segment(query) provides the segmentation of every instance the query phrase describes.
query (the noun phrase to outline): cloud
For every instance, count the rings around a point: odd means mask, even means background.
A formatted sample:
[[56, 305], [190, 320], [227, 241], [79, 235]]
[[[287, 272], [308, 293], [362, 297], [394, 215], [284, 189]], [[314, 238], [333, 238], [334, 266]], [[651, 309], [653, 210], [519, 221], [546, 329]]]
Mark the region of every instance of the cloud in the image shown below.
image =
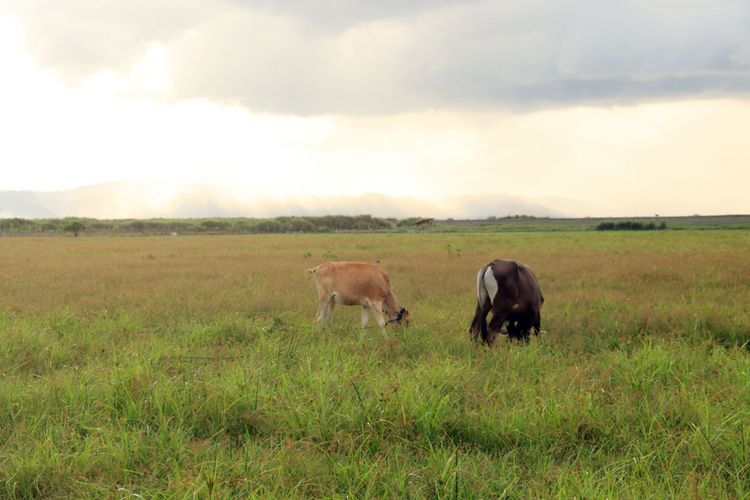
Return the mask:
[[0, 0], [0, 12], [5, 11], [20, 21], [26, 30], [28, 48], [41, 64], [53, 68], [69, 81], [74, 81], [105, 70], [124, 71], [137, 61], [154, 42], [167, 42], [200, 23], [201, 19], [215, 15], [221, 11], [223, 2], [204, 0], [161, 0], [157, 2], [142, 0], [124, 2], [117, 0], [70, 0], [62, 3], [51, 0]]
[[237, 0], [237, 5], [270, 13], [303, 19], [310, 25], [320, 30], [329, 31], [339, 31], [344, 30], [353, 25], [380, 20], [408, 17], [431, 11], [446, 6], [477, 3], [477, 0], [382, 0], [378, 1], [364, 0], [318, 0], [314, 2], [302, 0]]
[[492, 0], [431, 2], [426, 0], [369, 2], [362, 0], [332, 1], [275, 0], [120, 2], [115, 0], [59, 2], [48, 0], [0, 0], [26, 27], [29, 48], [42, 63], [74, 79], [106, 70], [128, 71], [156, 42], [169, 53], [172, 99], [201, 97], [240, 104], [255, 111], [297, 114], [383, 114], [432, 109], [452, 110], [513, 108], [524, 109], [587, 103], [606, 105], [691, 96], [738, 96], [750, 92], [750, 4], [743, 0], [631, 1], [565, 0], [557, 2]]

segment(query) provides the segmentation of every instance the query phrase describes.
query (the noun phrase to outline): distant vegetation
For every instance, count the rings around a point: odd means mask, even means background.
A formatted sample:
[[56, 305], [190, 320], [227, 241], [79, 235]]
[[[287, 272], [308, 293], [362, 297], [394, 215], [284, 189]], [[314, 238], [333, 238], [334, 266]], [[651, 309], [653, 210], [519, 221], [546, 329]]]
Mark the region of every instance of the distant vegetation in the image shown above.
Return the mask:
[[750, 229], [750, 215], [696, 216], [648, 218], [560, 218], [538, 217], [526, 215], [490, 216], [482, 219], [466, 220], [448, 219], [442, 220], [424, 217], [412, 217], [403, 219], [374, 217], [370, 215], [329, 215], [325, 216], [286, 216], [271, 218], [204, 218], [182, 219], [100, 219], [71, 217], [54, 219], [36, 219], [10, 218], [0, 219], [0, 235], [58, 236], [65, 235], [148, 235], [298, 233], [365, 232], [439, 232], [443, 233], [488, 232], [581, 231], [636, 230], [731, 229]]
[[653, 222], [646, 223], [631, 221], [623, 221], [621, 222], [605, 222], [599, 223], [596, 227], [596, 231], [619, 230], [663, 230], [668, 228], [665, 222], [661, 222], [657, 224]]
[[340, 231], [380, 231], [393, 229], [398, 224], [398, 220], [378, 218], [367, 215], [348, 216], [332, 215], [315, 217], [280, 217], [264, 219], [246, 218], [164, 219], [116, 219], [104, 220], [85, 218], [41, 219], [24, 219], [20, 218], [0, 219], [0, 233], [15, 234], [56, 234], [71, 233], [75, 235], [83, 234], [187, 234], [224, 233], [237, 234], [260, 233], [322, 233]]

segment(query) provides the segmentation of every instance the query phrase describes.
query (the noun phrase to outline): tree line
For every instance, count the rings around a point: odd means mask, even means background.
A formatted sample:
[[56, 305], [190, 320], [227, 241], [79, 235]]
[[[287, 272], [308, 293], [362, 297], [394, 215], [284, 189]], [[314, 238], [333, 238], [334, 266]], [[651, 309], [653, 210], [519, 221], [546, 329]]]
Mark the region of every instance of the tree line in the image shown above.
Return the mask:
[[618, 230], [667, 230], [667, 222], [613, 221], [604, 221], [593, 227], [586, 219], [574, 220], [543, 219], [528, 217], [512, 219], [533, 222], [533, 226], [506, 225], [507, 218], [492, 217], [480, 220], [486, 224], [478, 224], [473, 220], [458, 221], [448, 220], [442, 221], [424, 217], [411, 217], [402, 219], [374, 217], [370, 215], [327, 215], [323, 216], [283, 216], [272, 218], [252, 218], [236, 217], [232, 218], [152, 219], [101, 219], [72, 217], [42, 219], [0, 218], [0, 235], [24, 234], [45, 236], [66, 235], [76, 236], [81, 235], [133, 234], [154, 235], [187, 234], [238, 234], [293, 233], [368, 232], [388, 231], [401, 232], [444, 232], [488, 230], [595, 230], [599, 231]]
[[0, 219], [0, 234], [71, 234], [75, 236], [82, 234], [168, 234], [233, 233], [239, 234], [256, 233], [320, 233], [350, 231], [385, 231], [410, 226], [419, 226], [424, 224], [424, 219], [415, 218], [401, 220], [390, 218], [379, 218], [368, 215], [345, 216], [341, 215], [329, 215], [325, 216], [284, 216], [272, 218], [211, 218], [189, 219], [115, 219], [107, 220], [88, 218], [35, 219], [13, 218]]

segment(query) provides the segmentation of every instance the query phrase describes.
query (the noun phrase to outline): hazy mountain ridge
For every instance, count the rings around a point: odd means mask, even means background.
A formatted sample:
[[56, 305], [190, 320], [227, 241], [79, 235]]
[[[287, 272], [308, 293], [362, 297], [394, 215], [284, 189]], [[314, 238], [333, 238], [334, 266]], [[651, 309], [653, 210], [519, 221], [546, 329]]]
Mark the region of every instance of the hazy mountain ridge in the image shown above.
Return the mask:
[[316, 215], [337, 214], [346, 215], [369, 214], [379, 217], [403, 217], [419, 216], [443, 218], [480, 218], [513, 214], [554, 217], [570, 215], [551, 206], [504, 193], [490, 195], [484, 194], [449, 197], [437, 202], [410, 197], [369, 194], [353, 196], [316, 197], [306, 196], [275, 198], [237, 197], [216, 186], [194, 185], [165, 193], [160, 187], [142, 183], [107, 183], [54, 192], [14, 191], [0, 191], [0, 217], [51, 218], [71, 216], [101, 218], [204, 217], [271, 217], [287, 215]]

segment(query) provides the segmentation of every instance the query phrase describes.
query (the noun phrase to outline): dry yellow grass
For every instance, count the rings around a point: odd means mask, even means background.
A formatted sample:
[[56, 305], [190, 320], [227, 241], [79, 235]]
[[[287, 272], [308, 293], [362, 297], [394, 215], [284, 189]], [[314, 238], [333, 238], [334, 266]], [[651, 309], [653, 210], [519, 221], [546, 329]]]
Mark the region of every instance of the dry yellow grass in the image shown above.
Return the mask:
[[[265, 317], [275, 312], [313, 320], [316, 306], [313, 288], [304, 269], [328, 259], [379, 261], [390, 274], [397, 295], [410, 309], [415, 322], [431, 323], [438, 317], [449, 330], [463, 330], [473, 311], [475, 274], [481, 265], [497, 256], [528, 262], [538, 273], [547, 301], [544, 308], [545, 329], [575, 336], [599, 321], [596, 310], [606, 311], [609, 322], [615, 323], [623, 315], [647, 331], [667, 331], [691, 321], [728, 321], [738, 327], [748, 327], [746, 308], [750, 283], [750, 238], [747, 232], [712, 232], [700, 233], [676, 232], [642, 234], [565, 233], [561, 234], [435, 235], [280, 235], [142, 238], [7, 238], [0, 241], [0, 307], [16, 314], [49, 315], [63, 310], [79, 315], [120, 312], [173, 321], [207, 318], [234, 312]], [[356, 318], [358, 311], [347, 313], [344, 307], [336, 317]]]

